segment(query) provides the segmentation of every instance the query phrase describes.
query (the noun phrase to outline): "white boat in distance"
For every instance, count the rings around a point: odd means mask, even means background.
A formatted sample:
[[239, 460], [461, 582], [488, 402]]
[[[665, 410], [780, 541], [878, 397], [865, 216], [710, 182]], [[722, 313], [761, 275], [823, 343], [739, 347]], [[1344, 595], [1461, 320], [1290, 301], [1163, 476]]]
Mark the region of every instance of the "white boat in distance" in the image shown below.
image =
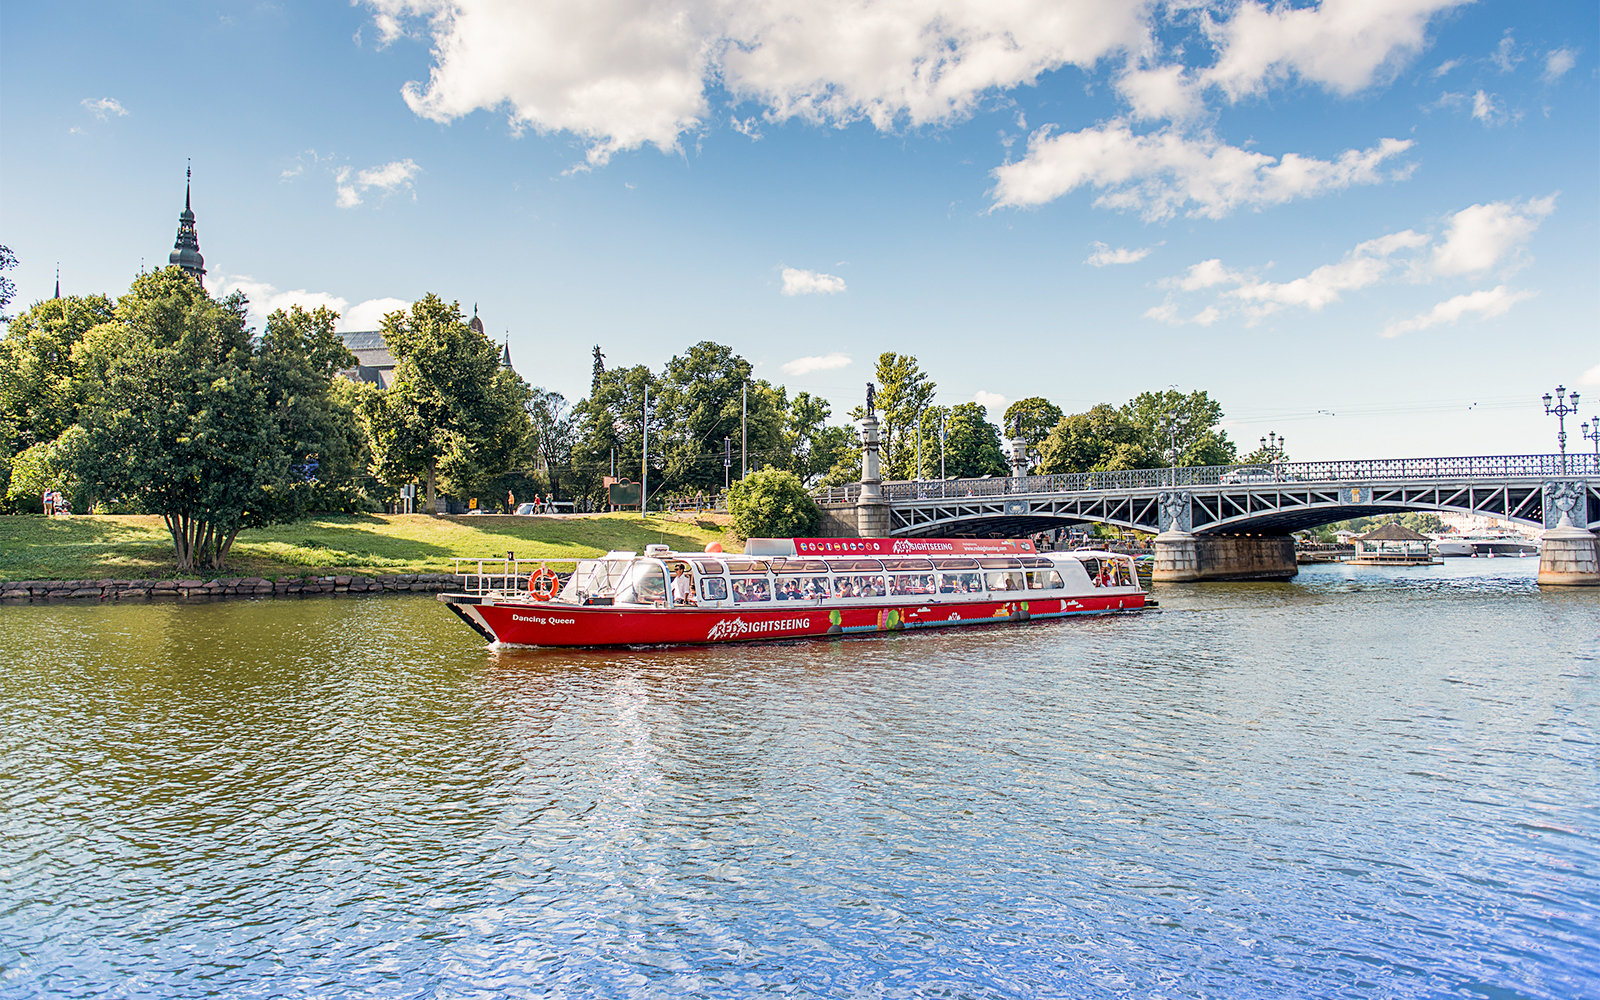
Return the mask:
[[1536, 556], [1540, 553], [1539, 543], [1516, 534], [1502, 532], [1490, 534], [1477, 534], [1437, 539], [1435, 544], [1440, 555], [1446, 557], [1517, 557]]

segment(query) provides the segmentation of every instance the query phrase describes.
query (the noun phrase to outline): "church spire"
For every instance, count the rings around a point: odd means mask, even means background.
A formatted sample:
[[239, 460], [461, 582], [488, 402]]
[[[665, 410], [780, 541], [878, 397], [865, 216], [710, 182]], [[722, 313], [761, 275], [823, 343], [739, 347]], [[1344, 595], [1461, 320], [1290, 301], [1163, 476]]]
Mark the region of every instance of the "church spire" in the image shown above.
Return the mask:
[[200, 252], [195, 224], [195, 216], [192, 210], [190, 188], [192, 177], [192, 166], [186, 170], [185, 207], [179, 217], [179, 226], [174, 248], [169, 257], [169, 264], [178, 266], [198, 282], [202, 282], [205, 272], [204, 259]]
[[58, 263], [56, 270], [55, 290], [54, 299], [61, 299], [59, 273], [59, 265]]

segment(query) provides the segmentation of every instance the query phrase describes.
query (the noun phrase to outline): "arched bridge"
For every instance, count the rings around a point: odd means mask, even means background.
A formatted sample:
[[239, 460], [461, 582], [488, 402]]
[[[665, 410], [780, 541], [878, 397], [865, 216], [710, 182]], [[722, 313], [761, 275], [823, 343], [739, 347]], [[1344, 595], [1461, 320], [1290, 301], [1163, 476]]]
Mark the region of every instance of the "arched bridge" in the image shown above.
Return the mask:
[[[881, 494], [889, 514], [889, 533], [899, 536], [1020, 536], [1072, 524], [1096, 522], [1150, 532], [1177, 530], [1198, 534], [1286, 535], [1294, 531], [1350, 518], [1408, 511], [1455, 512], [1489, 516], [1546, 528], [1556, 527], [1565, 509], [1573, 526], [1600, 529], [1600, 460], [1593, 454], [1361, 460], [1248, 467], [1230, 466], [1176, 468], [1039, 476], [882, 483]], [[842, 515], [860, 502], [861, 483], [817, 493], [818, 502]]]

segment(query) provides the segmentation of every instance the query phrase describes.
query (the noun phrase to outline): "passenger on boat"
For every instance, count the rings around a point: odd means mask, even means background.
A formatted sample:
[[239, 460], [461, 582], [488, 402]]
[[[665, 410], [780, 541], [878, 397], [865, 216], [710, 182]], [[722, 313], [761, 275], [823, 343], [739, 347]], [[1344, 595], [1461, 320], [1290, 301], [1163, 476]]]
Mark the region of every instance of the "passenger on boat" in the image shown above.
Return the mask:
[[680, 563], [673, 566], [671, 589], [675, 605], [691, 605], [696, 603], [694, 585], [685, 565]]

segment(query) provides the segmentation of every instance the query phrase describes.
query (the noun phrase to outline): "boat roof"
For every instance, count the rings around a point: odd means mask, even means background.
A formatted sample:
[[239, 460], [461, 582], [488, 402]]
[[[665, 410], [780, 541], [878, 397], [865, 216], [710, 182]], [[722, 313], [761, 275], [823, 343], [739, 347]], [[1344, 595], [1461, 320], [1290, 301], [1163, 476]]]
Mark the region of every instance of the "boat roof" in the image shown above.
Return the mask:
[[918, 538], [751, 538], [746, 541], [744, 554], [754, 556], [839, 555], [873, 556], [878, 555], [901, 556], [1009, 555], [1038, 554], [1032, 539]]

